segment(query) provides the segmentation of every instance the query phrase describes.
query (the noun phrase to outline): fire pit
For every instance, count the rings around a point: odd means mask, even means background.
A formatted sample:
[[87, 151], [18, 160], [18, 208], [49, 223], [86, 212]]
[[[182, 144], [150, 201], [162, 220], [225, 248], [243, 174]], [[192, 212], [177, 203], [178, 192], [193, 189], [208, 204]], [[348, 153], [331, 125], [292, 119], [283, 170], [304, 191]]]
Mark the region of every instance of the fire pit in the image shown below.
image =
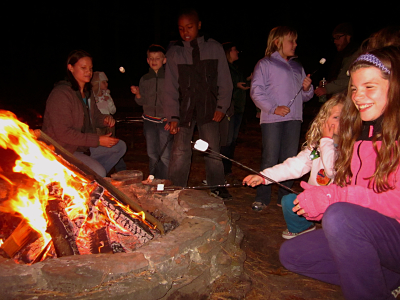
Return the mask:
[[[0, 258], [0, 278], [2, 283], [0, 290], [3, 299], [45, 299], [49, 298], [82, 299], [164, 299], [181, 297], [195, 299], [208, 294], [212, 283], [222, 275], [229, 277], [239, 276], [243, 269], [244, 253], [239, 247], [242, 237], [241, 231], [229, 217], [229, 213], [221, 200], [211, 197], [204, 191], [184, 191], [167, 194], [151, 193], [151, 186], [139, 183], [117, 184], [124, 198], [134, 199], [150, 219], [156, 217], [169, 226], [166, 234], [155, 234], [153, 239], [148, 239], [133, 251], [128, 253], [72, 255], [48, 259], [29, 265], [17, 264], [11, 259]], [[0, 197], [6, 193], [0, 191]], [[155, 232], [153, 227], [149, 232]]]

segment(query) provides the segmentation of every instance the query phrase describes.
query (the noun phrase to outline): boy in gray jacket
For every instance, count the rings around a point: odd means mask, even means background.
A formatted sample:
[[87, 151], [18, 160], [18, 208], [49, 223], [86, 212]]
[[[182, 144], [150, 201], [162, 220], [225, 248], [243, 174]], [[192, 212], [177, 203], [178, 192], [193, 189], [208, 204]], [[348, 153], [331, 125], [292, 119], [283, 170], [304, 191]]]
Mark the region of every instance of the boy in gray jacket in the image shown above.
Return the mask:
[[149, 72], [140, 79], [139, 86], [131, 86], [131, 91], [135, 96], [135, 100], [137, 104], [143, 106], [143, 113], [142, 117], [144, 122], [143, 129], [146, 140], [147, 150], [149, 158], [149, 169], [150, 174], [159, 179], [167, 179], [169, 161], [172, 143], [171, 141], [172, 137], [169, 131], [169, 126], [165, 117], [161, 100], [164, 95], [164, 64], [166, 63], [165, 50], [162, 46], [152, 44], [148, 49], [147, 54], [147, 61], [150, 67]]

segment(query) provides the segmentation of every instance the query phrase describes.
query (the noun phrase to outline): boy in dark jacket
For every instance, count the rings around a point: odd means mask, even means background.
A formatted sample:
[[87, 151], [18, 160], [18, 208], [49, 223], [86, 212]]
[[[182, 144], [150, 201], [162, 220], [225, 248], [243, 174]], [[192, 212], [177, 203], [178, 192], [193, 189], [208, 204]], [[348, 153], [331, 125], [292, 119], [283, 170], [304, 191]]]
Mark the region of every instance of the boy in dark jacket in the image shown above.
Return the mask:
[[164, 65], [166, 62], [165, 49], [158, 45], [151, 45], [147, 52], [147, 61], [150, 67], [149, 72], [140, 79], [139, 86], [131, 86], [131, 91], [135, 96], [135, 100], [137, 104], [143, 106], [143, 114], [142, 116], [144, 124], [143, 130], [146, 139], [147, 151], [149, 158], [149, 169], [150, 174], [159, 179], [167, 179], [169, 161], [172, 144], [171, 140], [171, 136], [169, 132], [169, 125], [165, 117], [162, 104], [162, 99], [164, 95], [164, 82], [165, 76]]
[[[169, 177], [176, 186], [187, 186], [191, 161], [191, 144], [194, 128], [197, 124], [200, 138], [206, 141], [212, 150], [219, 152], [220, 146], [220, 140], [219, 123], [225, 115], [226, 111], [230, 105], [232, 92], [232, 83], [228, 65], [222, 45], [212, 39], [207, 38], [199, 34], [201, 24], [197, 12], [193, 10], [188, 10], [181, 13], [178, 20], [178, 27], [182, 40], [173, 44], [167, 52], [167, 57], [165, 85], [165, 95], [163, 99], [164, 109], [167, 118], [170, 123], [170, 132], [175, 135], [169, 171]], [[206, 175], [207, 182], [210, 186], [223, 185], [225, 181], [221, 158], [217, 156], [205, 155]], [[211, 195], [227, 200], [232, 198], [225, 187], [211, 189]]]

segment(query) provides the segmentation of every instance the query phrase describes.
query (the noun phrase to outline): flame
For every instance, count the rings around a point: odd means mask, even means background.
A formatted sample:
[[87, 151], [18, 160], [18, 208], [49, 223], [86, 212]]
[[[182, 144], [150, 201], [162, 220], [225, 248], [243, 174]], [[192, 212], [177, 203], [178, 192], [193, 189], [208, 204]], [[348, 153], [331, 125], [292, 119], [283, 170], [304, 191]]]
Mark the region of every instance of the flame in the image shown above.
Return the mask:
[[[82, 177], [70, 170], [57, 160], [52, 151], [38, 142], [35, 135], [29, 129], [27, 125], [17, 120], [16, 116], [10, 112], [0, 110], [0, 146], [6, 149], [10, 149], [16, 152], [19, 156], [12, 171], [23, 174], [33, 179], [38, 183], [30, 188], [18, 189], [11, 199], [1, 206], [0, 210], [7, 212], [14, 212], [23, 216], [33, 229], [41, 233], [45, 239], [46, 243], [52, 238], [45, 232], [47, 227], [47, 221], [44, 213], [47, 202], [50, 196], [47, 186], [54, 182], [58, 183], [62, 190], [62, 197], [68, 195], [71, 200], [71, 204], [66, 211], [70, 219], [79, 214], [87, 214], [86, 200], [91, 190], [81, 188], [87, 181]], [[0, 176], [4, 179], [4, 175]], [[7, 180], [11, 185], [11, 181]]]
[[3, 239], [0, 239], [0, 248], [4, 242]]

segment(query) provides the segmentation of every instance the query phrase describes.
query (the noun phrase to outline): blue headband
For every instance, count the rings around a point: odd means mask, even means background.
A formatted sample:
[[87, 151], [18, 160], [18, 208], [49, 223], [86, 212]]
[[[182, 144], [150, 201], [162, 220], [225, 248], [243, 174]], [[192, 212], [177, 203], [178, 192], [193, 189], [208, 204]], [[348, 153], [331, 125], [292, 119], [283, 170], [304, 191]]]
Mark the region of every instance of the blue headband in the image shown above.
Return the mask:
[[389, 69], [374, 55], [369, 53], [361, 55], [355, 60], [355, 62], [362, 61], [370, 62], [371, 63], [380, 69], [384, 72], [388, 74], [390, 74], [391, 73]]

